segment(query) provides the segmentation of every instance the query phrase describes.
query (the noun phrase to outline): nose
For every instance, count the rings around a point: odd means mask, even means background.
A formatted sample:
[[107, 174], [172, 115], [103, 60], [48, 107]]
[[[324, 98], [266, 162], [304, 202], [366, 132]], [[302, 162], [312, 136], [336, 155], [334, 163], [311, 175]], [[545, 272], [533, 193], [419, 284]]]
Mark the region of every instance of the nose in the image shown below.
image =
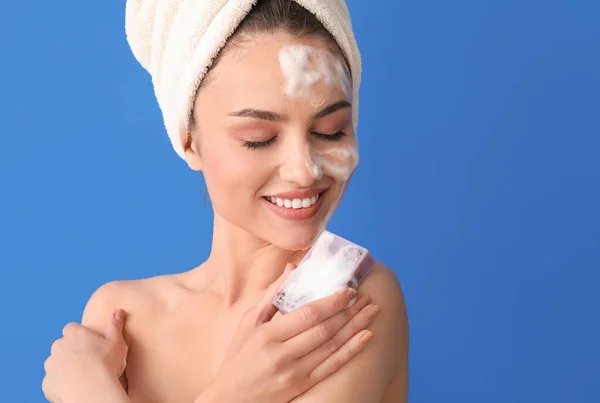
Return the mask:
[[322, 177], [322, 169], [318, 161], [315, 157], [310, 144], [307, 140], [303, 140], [288, 144], [283, 153], [283, 159], [280, 170], [280, 175], [283, 180], [287, 182], [292, 183], [300, 187], [310, 187]]

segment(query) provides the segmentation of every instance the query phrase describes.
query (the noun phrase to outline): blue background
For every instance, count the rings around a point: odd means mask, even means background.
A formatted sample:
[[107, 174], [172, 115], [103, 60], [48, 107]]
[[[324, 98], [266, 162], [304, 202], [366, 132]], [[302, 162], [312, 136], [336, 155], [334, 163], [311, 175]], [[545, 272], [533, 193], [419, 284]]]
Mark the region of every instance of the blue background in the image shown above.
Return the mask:
[[[394, 269], [403, 286], [410, 318], [411, 346], [410, 402], [599, 402], [600, 395], [600, 2], [593, 0], [536, 1], [350, 0], [349, 4], [364, 59], [364, 82], [361, 92], [361, 166], [329, 228], [371, 249], [375, 256]], [[51, 1], [4, 2], [0, 14], [0, 109], [2, 134], [0, 138], [0, 378], [3, 402], [42, 402], [43, 362], [65, 323], [78, 320], [89, 295], [104, 282], [187, 270], [203, 261], [209, 250], [212, 218], [200, 175], [189, 170], [170, 148], [148, 76], [131, 56], [124, 34], [124, 1]]]

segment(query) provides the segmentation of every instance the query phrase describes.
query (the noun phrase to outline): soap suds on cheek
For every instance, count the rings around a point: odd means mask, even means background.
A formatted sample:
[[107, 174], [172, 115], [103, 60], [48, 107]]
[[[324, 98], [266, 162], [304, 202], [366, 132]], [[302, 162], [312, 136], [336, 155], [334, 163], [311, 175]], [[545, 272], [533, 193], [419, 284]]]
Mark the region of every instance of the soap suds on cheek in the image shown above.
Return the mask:
[[358, 164], [359, 159], [357, 150], [355, 146], [345, 146], [347, 147], [332, 148], [317, 151], [318, 160], [322, 168], [323, 173], [337, 180], [339, 184], [339, 188], [334, 201], [331, 204], [319, 226], [318, 233], [324, 232], [330, 219], [341, 200], [345, 192], [350, 178], [354, 172]]
[[306, 168], [317, 181], [325, 174], [339, 181], [346, 181], [350, 178], [357, 166], [358, 162], [358, 153], [355, 146], [351, 146], [331, 148], [323, 150], [316, 150], [308, 144], [305, 150], [305, 164]]
[[340, 181], [347, 181], [352, 175], [358, 164], [358, 153], [355, 146], [347, 146], [345, 147], [330, 148], [323, 150], [316, 150], [315, 153], [316, 158], [324, 173]]
[[315, 180], [320, 180], [323, 175], [323, 171], [322, 164], [320, 164], [318, 159], [314, 157], [314, 152], [308, 143], [305, 150], [305, 164], [307, 169], [311, 174]]
[[320, 180], [324, 174], [336, 180], [339, 184], [338, 192], [333, 202], [328, 206], [329, 208], [319, 226], [319, 229], [316, 236], [325, 230], [328, 222], [339, 203], [346, 189], [347, 183], [357, 166], [358, 162], [358, 153], [355, 146], [350, 146], [334, 148], [329, 148], [325, 150], [315, 150], [308, 144], [305, 153], [305, 162], [306, 168], [316, 180]]

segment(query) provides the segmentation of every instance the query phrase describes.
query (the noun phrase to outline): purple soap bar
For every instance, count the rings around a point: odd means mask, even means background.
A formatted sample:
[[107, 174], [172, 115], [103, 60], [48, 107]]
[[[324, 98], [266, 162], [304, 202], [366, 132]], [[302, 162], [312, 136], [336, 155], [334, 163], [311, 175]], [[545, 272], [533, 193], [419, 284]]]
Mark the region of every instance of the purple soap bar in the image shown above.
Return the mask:
[[346, 287], [357, 289], [364, 280], [371, 268], [373, 260], [368, 250], [325, 230], [317, 240], [291, 275], [273, 300], [273, 304], [283, 315], [308, 303], [327, 296]]

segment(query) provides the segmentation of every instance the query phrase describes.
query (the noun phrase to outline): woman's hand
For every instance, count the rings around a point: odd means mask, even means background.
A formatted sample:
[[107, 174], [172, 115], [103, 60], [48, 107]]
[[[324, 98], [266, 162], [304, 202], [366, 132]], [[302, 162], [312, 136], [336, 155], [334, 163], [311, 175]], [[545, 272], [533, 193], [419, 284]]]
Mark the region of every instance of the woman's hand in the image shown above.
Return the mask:
[[[124, 310], [118, 310], [112, 316], [103, 335], [73, 322], [68, 324], [63, 328], [63, 337], [53, 343], [50, 356], [46, 361], [44, 366], [46, 373], [42, 386], [46, 398], [53, 403], [73, 403], [99, 401], [107, 401], [107, 396], [117, 396], [125, 394], [118, 380], [124, 369], [127, 352], [127, 345], [123, 337], [125, 314]], [[121, 390], [114, 389], [118, 386]]]
[[286, 403], [338, 370], [362, 349], [372, 335], [365, 329], [379, 311], [378, 306], [370, 305], [367, 297], [359, 297], [351, 308], [346, 308], [354, 295], [353, 290], [348, 289], [313, 302], [273, 320], [277, 310], [271, 303], [294, 266], [288, 265], [283, 275], [271, 285], [263, 299], [244, 315], [229, 347], [216, 377], [207, 389], [207, 394], [229, 403], [263, 402], [268, 403]]

